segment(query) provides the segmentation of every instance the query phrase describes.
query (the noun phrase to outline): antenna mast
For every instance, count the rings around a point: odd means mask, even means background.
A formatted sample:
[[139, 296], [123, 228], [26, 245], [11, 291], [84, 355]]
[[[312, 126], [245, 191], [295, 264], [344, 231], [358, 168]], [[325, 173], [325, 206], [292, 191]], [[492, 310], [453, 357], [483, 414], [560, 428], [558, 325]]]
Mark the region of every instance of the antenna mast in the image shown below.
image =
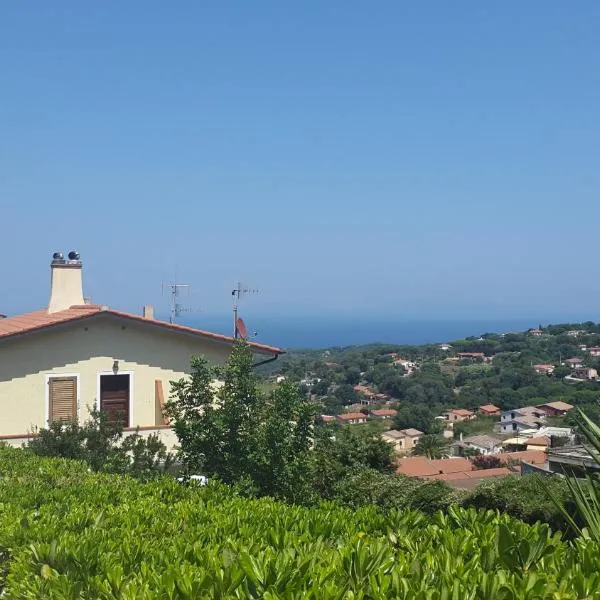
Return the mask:
[[232, 292], [233, 302], [233, 337], [237, 339], [239, 337], [238, 332], [238, 307], [240, 299], [245, 296], [250, 294], [254, 294], [258, 293], [258, 289], [250, 289], [247, 285], [242, 283], [238, 281], [236, 287]]
[[187, 312], [187, 309], [182, 307], [178, 300], [180, 291], [182, 289], [189, 289], [191, 285], [187, 284], [171, 283], [166, 286], [170, 288], [170, 323], [175, 323], [176, 319], [180, 316], [182, 312]]

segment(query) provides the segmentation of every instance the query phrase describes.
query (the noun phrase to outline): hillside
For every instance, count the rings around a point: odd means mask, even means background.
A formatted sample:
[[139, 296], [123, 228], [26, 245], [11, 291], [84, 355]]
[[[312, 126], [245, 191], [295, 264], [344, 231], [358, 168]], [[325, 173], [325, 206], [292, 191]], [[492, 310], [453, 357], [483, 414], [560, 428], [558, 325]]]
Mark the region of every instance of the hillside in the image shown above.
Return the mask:
[[385, 514], [374, 508], [352, 511], [329, 505], [309, 509], [280, 504], [269, 499], [247, 500], [222, 487], [192, 488], [166, 479], [145, 485], [121, 476], [90, 474], [82, 464], [65, 460], [37, 458], [24, 451], [0, 448], [0, 543], [1, 547], [0, 580], [6, 598], [118, 598], [122, 599], [263, 598], [299, 599], [384, 598], [478, 599], [557, 598], [567, 599], [600, 597], [600, 548], [588, 541], [564, 542], [544, 525], [529, 526], [506, 516], [457, 509], [444, 516], [427, 517], [415, 512]]
[[[292, 352], [271, 366], [271, 376], [277, 375], [299, 382], [326, 414], [336, 414], [343, 411], [345, 406], [361, 401], [359, 385], [387, 397], [405, 407], [423, 409], [430, 424], [435, 416], [450, 408], [475, 409], [482, 405], [492, 404], [505, 411], [558, 399], [584, 409], [593, 417], [597, 417], [600, 397], [600, 384], [593, 373], [600, 372], [600, 324], [589, 323], [552, 325], [534, 331], [517, 333], [485, 333], [478, 337], [451, 341], [446, 344], [414, 346], [373, 345], [315, 351]], [[421, 428], [418, 423], [406, 425]]]

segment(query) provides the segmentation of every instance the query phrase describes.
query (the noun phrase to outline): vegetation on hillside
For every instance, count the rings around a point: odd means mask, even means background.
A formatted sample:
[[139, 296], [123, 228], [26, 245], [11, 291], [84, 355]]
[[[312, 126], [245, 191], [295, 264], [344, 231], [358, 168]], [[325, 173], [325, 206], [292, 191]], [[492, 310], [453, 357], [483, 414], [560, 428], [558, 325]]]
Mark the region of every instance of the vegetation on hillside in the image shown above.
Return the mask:
[[215, 598], [262, 599], [420, 599], [502, 600], [599, 598], [600, 594], [600, 545], [582, 538], [567, 542], [544, 525], [529, 526], [508, 516], [453, 508], [429, 517], [417, 512], [381, 512], [376, 508], [345, 509], [329, 504], [308, 508], [282, 504], [272, 499], [246, 499], [219, 485], [183, 486], [166, 477], [143, 485], [128, 477], [89, 472], [86, 463], [36, 457], [28, 451], [0, 448], [0, 588], [6, 598], [93, 598], [130, 600]]
[[[580, 357], [584, 365], [600, 370], [600, 359], [580, 348], [600, 346], [600, 324], [588, 323], [553, 325], [542, 329], [543, 336], [535, 337], [528, 333], [484, 334], [480, 337], [452, 341], [450, 350], [443, 350], [437, 345], [408, 346], [379, 344], [356, 347], [311, 351], [291, 352], [262, 372], [264, 378], [275, 372], [294, 382], [301, 382], [321, 413], [336, 414], [361, 398], [353, 386], [358, 383], [366, 385], [377, 392], [387, 394], [400, 404], [395, 426], [400, 429], [411, 426], [427, 433], [436, 433], [439, 427], [433, 418], [449, 408], [458, 407], [473, 409], [485, 404], [493, 404], [505, 410], [555, 400], [562, 400], [581, 408], [594, 419], [600, 416], [600, 383], [593, 381], [576, 381], [565, 378], [572, 370], [559, 364], [567, 358]], [[455, 359], [460, 352], [482, 352], [489, 361], [484, 363]], [[393, 364], [396, 356], [418, 363], [419, 368], [408, 376], [401, 364]], [[534, 364], [552, 364], [558, 366], [551, 376], [535, 373]]]

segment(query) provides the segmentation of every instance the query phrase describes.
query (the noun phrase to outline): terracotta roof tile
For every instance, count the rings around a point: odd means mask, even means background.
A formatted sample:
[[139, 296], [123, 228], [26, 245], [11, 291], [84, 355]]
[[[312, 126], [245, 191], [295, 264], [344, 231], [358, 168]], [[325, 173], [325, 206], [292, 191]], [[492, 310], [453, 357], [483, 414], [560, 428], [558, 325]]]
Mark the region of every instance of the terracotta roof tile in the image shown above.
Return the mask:
[[572, 410], [574, 406], [562, 401], [552, 401], [554, 402], [549, 402], [539, 405], [538, 404], [538, 408], [549, 407], [556, 410], [563, 411], [567, 411]]
[[393, 409], [377, 409], [371, 411], [371, 414], [375, 416], [395, 416], [397, 413], [397, 411]]
[[429, 477], [435, 475], [460, 472], [466, 472], [472, 470], [473, 466], [471, 462], [467, 459], [462, 457], [432, 460], [425, 457], [407, 457], [399, 460], [397, 471], [398, 474], [416, 477]]
[[366, 415], [362, 413], [350, 412], [352, 413], [346, 413], [338, 415], [338, 418], [344, 420], [365, 419], [366, 419]]
[[546, 462], [547, 456], [545, 452], [541, 450], [527, 450], [525, 451], [521, 451], [497, 454], [498, 458], [504, 463], [508, 463], [509, 460], [514, 461], [523, 461], [534, 464], [542, 464]]
[[[149, 319], [142, 316], [114, 310], [104, 309], [98, 305], [77, 305], [65, 310], [49, 314], [45, 309], [0, 320], [0, 341], [5, 338], [39, 331], [43, 329], [92, 317], [101, 313], [107, 315], [138, 322], [147, 325], [155, 326], [178, 332], [187, 333], [218, 341], [233, 343], [232, 337], [177, 324], [173, 324], [155, 319]], [[249, 342], [250, 347], [260, 352], [268, 354], [279, 354], [284, 352], [279, 348], [253, 342]]]
[[466, 409], [462, 409], [458, 408], [460, 409], [452, 409], [447, 412], [452, 413], [461, 416], [471, 416], [475, 414], [473, 412]]

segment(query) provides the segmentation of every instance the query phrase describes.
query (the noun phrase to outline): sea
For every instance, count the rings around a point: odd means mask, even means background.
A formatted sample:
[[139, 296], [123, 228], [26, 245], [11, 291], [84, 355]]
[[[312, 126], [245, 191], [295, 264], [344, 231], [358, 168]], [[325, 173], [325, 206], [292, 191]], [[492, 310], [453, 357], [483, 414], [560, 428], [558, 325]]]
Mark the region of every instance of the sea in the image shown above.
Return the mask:
[[[356, 317], [297, 317], [293, 319], [269, 316], [254, 316], [245, 320], [249, 335], [254, 341], [289, 349], [315, 349], [361, 345], [375, 343], [406, 345], [416, 345], [446, 342], [472, 336], [479, 336], [485, 333], [497, 333], [520, 332], [539, 325], [539, 320], [522, 318], [500, 319], [391, 319]], [[231, 316], [196, 317], [192, 316], [187, 319], [182, 316], [179, 322], [191, 326], [230, 335], [232, 331]]]

